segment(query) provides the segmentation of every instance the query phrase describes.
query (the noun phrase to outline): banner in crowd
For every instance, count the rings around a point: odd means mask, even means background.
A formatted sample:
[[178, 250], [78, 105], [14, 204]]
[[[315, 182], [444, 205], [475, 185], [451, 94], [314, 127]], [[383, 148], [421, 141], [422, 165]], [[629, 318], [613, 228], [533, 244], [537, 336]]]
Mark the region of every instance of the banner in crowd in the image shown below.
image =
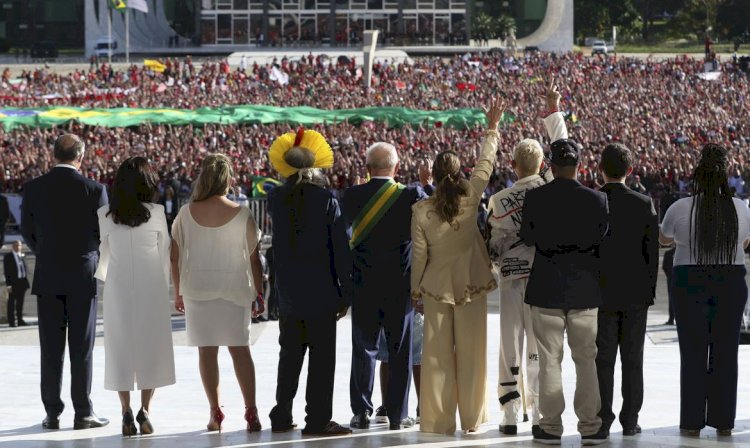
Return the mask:
[[[244, 105], [190, 110], [184, 109], [165, 109], [114, 108], [106, 109], [65, 107], [23, 108], [0, 108], [0, 124], [6, 131], [20, 126], [39, 127], [49, 127], [66, 124], [73, 120], [90, 126], [122, 127], [135, 126], [144, 123], [180, 125], [227, 124], [260, 124], [291, 123], [307, 126], [325, 123], [347, 122], [356, 125], [369, 121], [386, 123], [389, 127], [397, 127], [422, 124], [430, 126], [464, 127], [487, 123], [482, 109], [422, 110], [394, 107], [375, 107], [354, 109], [326, 110], [309, 107], [281, 107], [258, 105]], [[502, 122], [509, 123], [514, 121], [514, 116], [506, 111]]]

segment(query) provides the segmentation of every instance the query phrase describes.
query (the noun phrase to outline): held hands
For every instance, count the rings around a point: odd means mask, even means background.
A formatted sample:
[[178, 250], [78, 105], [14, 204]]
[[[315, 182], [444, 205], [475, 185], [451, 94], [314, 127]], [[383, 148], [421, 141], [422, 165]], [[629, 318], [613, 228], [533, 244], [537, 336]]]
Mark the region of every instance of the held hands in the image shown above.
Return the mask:
[[550, 81], [545, 96], [546, 105], [548, 113], [560, 111], [560, 106], [561, 94], [559, 93], [557, 85], [554, 84], [554, 81]]
[[415, 311], [416, 312], [420, 314], [424, 314], [424, 305], [421, 299], [417, 300], [418, 299], [412, 299], [412, 303]]
[[175, 299], [175, 309], [180, 313], [184, 314], [185, 310], [183, 296], [179, 294], [176, 294]]
[[506, 107], [505, 101], [501, 98], [497, 98], [492, 101], [489, 108], [483, 108], [485, 114], [487, 119], [488, 126], [488, 130], [496, 130], [501, 120]]
[[256, 300], [252, 303], [252, 315], [251, 313], [252, 318], [256, 318], [261, 315], [262, 315], [265, 310], [265, 304], [263, 298], [262, 293], [258, 293]]

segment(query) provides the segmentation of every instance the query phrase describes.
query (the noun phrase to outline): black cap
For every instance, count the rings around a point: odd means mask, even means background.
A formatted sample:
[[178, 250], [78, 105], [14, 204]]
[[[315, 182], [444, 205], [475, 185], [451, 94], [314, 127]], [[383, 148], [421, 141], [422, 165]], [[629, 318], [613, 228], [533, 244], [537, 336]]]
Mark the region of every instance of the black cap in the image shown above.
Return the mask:
[[579, 161], [580, 151], [579, 145], [573, 139], [560, 139], [552, 143], [550, 147], [551, 153], [551, 161], [554, 165], [563, 167], [566, 166], [573, 166], [577, 165]]

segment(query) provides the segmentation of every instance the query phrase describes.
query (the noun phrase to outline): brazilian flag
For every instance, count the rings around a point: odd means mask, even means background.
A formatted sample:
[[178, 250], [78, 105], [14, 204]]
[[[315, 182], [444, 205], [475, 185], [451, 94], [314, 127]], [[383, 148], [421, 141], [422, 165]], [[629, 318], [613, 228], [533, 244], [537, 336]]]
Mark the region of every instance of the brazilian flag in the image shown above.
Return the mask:
[[112, 7], [116, 10], [123, 10], [127, 8], [127, 2], [124, 0], [110, 0], [110, 3]]
[[257, 198], [266, 196], [270, 190], [278, 186], [282, 185], [282, 182], [272, 178], [259, 176], [253, 176], [252, 182], [253, 184], [252, 193], [252, 197]]

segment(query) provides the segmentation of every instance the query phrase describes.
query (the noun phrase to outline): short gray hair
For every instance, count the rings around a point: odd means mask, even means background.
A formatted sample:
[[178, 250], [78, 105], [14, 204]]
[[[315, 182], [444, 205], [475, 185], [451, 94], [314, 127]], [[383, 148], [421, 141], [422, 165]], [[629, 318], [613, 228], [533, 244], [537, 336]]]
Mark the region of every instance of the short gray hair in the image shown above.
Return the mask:
[[54, 158], [63, 163], [68, 162], [74, 162], [82, 159], [85, 149], [85, 144], [76, 134], [63, 134], [56, 139], [54, 146]]
[[377, 142], [369, 147], [366, 152], [366, 165], [370, 168], [378, 170], [395, 168], [399, 161], [398, 155], [394, 145], [384, 142]]

